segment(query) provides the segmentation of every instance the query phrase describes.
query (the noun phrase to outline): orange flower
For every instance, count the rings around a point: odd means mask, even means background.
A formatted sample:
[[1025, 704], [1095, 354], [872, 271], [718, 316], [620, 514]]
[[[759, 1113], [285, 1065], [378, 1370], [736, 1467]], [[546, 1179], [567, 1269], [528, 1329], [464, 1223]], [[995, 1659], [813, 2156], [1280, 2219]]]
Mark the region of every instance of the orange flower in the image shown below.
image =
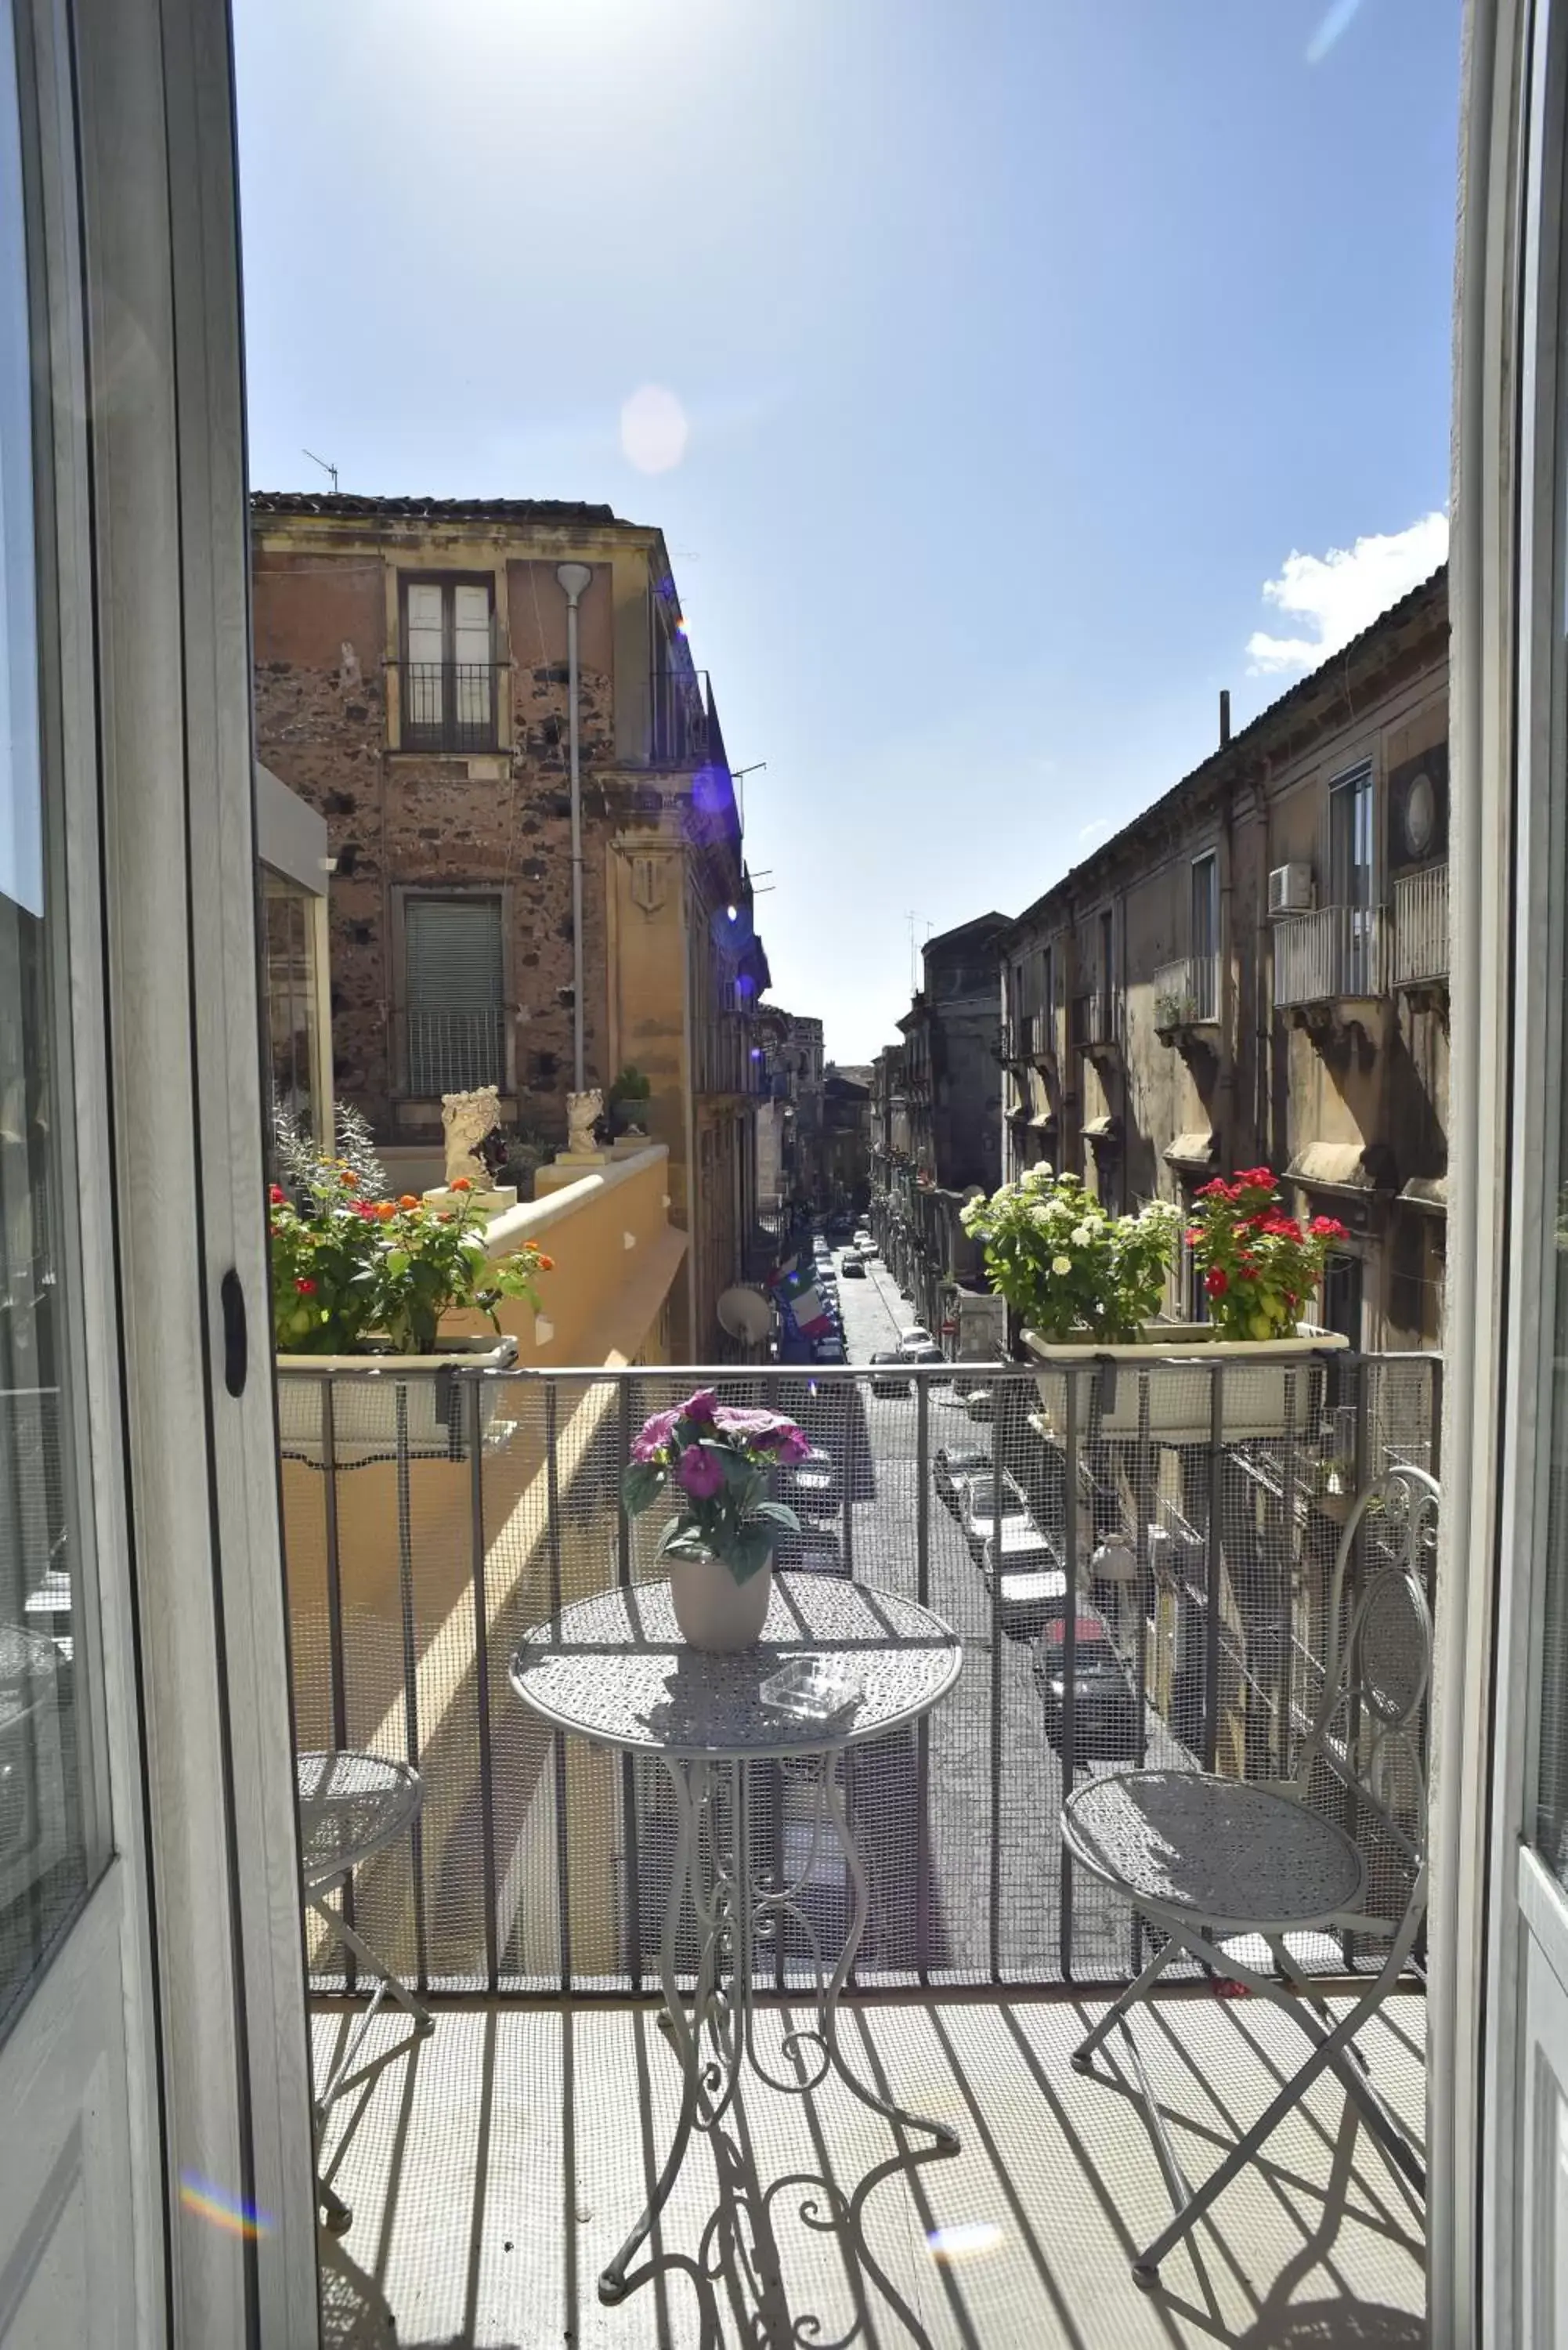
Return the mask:
[[555, 1263], [554, 1259], [541, 1251], [537, 1255], [536, 1260], [537, 1269], [545, 1273], [552, 1272], [555, 1268]]
[[396, 1203], [389, 1200], [376, 1202], [373, 1211], [377, 1218], [384, 1222], [393, 1218], [398, 1211]]
[[408, 1211], [417, 1209], [421, 1203], [417, 1195], [406, 1194], [400, 1196], [398, 1205], [401, 1210]]
[[469, 1192], [472, 1187], [471, 1179], [463, 1177], [455, 1178], [449, 1188], [452, 1191], [458, 1192]]
[[339, 1175], [339, 1181], [342, 1189], [351, 1194], [358, 1192], [360, 1187], [357, 1180], [352, 1173], [346, 1170]]

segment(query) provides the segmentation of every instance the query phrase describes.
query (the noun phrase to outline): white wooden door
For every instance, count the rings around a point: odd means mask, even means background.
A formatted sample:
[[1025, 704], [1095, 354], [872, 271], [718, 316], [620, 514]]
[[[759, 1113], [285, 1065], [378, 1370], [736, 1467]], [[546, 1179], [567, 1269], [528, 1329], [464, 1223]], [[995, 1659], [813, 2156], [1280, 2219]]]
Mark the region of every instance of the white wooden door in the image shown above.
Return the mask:
[[0, 0], [0, 2350], [53, 2345], [309, 2345], [317, 2340], [308, 2077], [265, 1240], [247, 552], [232, 93], [225, 0]]
[[7, 2116], [0, 2170], [0, 2345], [130, 2343], [155, 2338], [162, 2291], [163, 2179], [151, 2071], [154, 2013], [145, 1901], [145, 1845], [119, 1423], [113, 1252], [90, 1172], [95, 1104], [104, 1100], [102, 940], [90, 913], [100, 882], [96, 815], [66, 736], [75, 693], [57, 587], [75, 484], [57, 478], [46, 404], [52, 346], [44, 289], [48, 276], [33, 28], [0, 0], [0, 2113]]
[[[1560, 0], [1485, 0], [1476, 31], [1489, 69], [1471, 78], [1468, 320], [1485, 359], [1462, 359], [1455, 697], [1460, 828], [1455, 834], [1455, 1145], [1465, 1206], [1449, 1257], [1460, 1269], [1449, 1374], [1467, 1399], [1450, 1458], [1466, 1497], [1450, 1522], [1451, 1588], [1438, 1778], [1449, 1825], [1434, 1909], [1435, 2320], [1445, 2338], [1529, 2350], [1568, 2350], [1568, 7]], [[1464, 2113], [1447, 2075], [1451, 2023], [1467, 2011], [1480, 2019], [1480, 2169], [1467, 2192]], [[1468, 1716], [1490, 1795], [1470, 1844], [1459, 1742]], [[1444, 2273], [1451, 2232], [1465, 2236], [1480, 2212], [1473, 2298]], [[1486, 1915], [1476, 1933], [1472, 1900], [1456, 1898], [1473, 1851]]]

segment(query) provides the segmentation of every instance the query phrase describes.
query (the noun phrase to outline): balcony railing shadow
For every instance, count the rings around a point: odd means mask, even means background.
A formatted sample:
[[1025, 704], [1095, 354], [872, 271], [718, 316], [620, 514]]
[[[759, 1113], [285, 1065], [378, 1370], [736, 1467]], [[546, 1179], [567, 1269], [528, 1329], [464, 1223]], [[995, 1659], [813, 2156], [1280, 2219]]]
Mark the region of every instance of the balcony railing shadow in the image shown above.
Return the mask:
[[[925, 2102], [959, 2129], [956, 2158], [895, 2133], [831, 2090], [785, 2099], [747, 2084], [706, 2148], [696, 2147], [620, 2308], [600, 2309], [594, 2280], [657, 2173], [675, 2107], [674, 2064], [649, 2009], [465, 2005], [442, 2011], [434, 2035], [381, 2068], [327, 2143], [335, 2183], [355, 2210], [341, 2252], [392, 2309], [402, 2345], [659, 2345], [662, 2350], [809, 2342], [1008, 2350], [1020, 2344], [1224, 2344], [1246, 2350], [1314, 2345], [1409, 2345], [1423, 2341], [1421, 2220], [1357, 2127], [1343, 2094], [1318, 2088], [1147, 2298], [1131, 2282], [1133, 2251], [1169, 2210], [1130, 2077], [1081, 2080], [1065, 2059], [1094, 2010], [1081, 2001], [960, 2001], [863, 2005], [851, 2019], [857, 2064], [879, 2088], [919, 2076]], [[1226, 2000], [1188, 1994], [1159, 2006], [1149, 2055], [1166, 2124], [1195, 2172], [1213, 2161], [1294, 2059], [1286, 2025]], [[1420, 2015], [1413, 1998], [1399, 2003], [1369, 2053], [1413, 2116], [1421, 2110], [1422, 2074], [1401, 2009]], [[321, 2063], [341, 2027], [318, 2015]], [[775, 2020], [779, 2036], [799, 2014], [784, 2007]]]

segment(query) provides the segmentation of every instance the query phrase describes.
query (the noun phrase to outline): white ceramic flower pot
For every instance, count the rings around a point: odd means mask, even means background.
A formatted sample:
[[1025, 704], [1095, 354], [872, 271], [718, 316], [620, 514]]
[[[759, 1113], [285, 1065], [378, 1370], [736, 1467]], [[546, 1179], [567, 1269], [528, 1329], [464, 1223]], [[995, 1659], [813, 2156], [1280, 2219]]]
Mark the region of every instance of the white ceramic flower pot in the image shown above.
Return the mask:
[[[517, 1357], [515, 1338], [448, 1338], [438, 1356], [276, 1356], [280, 1449], [284, 1457], [319, 1466], [324, 1459], [323, 1373], [366, 1374], [333, 1379], [335, 1465], [348, 1468], [399, 1456], [462, 1460], [470, 1424], [465, 1388], [449, 1376], [454, 1367], [505, 1370]], [[487, 1437], [504, 1390], [501, 1381], [481, 1384], [481, 1430]]]
[[[1096, 1365], [1097, 1372], [1082, 1378], [1078, 1397], [1082, 1435], [1136, 1437], [1140, 1426], [1140, 1370], [1149, 1368], [1147, 1434], [1159, 1442], [1206, 1443], [1211, 1426], [1211, 1388], [1206, 1367], [1219, 1359], [1224, 1363], [1222, 1405], [1226, 1440], [1281, 1438], [1291, 1426], [1304, 1433], [1310, 1390], [1301, 1375], [1321, 1357], [1347, 1345], [1341, 1335], [1298, 1325], [1297, 1336], [1258, 1342], [1218, 1338], [1210, 1325], [1154, 1326], [1149, 1342], [1138, 1345], [1061, 1344], [1024, 1330], [1023, 1345], [1038, 1362], [1054, 1367], [1035, 1376], [1044, 1421], [1059, 1438], [1065, 1428], [1066, 1367]], [[1179, 1373], [1182, 1360], [1193, 1367], [1187, 1379]]]
[[761, 1635], [771, 1596], [773, 1571], [771, 1561], [745, 1581], [738, 1584], [724, 1562], [708, 1555], [695, 1557], [675, 1556], [668, 1558], [673, 1612], [681, 1636], [691, 1647], [712, 1653], [734, 1653], [755, 1645]]

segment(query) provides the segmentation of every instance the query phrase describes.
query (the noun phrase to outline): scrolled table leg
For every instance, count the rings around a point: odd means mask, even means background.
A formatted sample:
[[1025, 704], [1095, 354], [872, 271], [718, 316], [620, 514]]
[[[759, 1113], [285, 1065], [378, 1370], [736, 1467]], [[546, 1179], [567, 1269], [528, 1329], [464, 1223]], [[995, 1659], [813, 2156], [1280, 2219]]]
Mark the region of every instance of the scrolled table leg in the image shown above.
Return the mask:
[[677, 1835], [675, 1854], [663, 1917], [659, 1966], [664, 2009], [659, 2019], [681, 2067], [681, 2101], [671, 2145], [646, 2208], [615, 2257], [601, 2273], [598, 2288], [600, 2302], [612, 2306], [627, 2297], [628, 2267], [649, 2234], [675, 2184], [685, 2158], [697, 2119], [701, 2085], [701, 2033], [705, 2007], [712, 1991], [713, 1938], [710, 1934], [699, 1971], [691, 2016], [689, 2020], [676, 1984], [676, 1958], [684, 1899], [690, 1880], [695, 1904], [701, 1908], [698, 1846], [708, 1774], [704, 1764], [685, 1765], [670, 1758], [666, 1762], [674, 1791]]
[[820, 2030], [831, 2065], [846, 2086], [867, 2107], [896, 2125], [929, 2134], [943, 2153], [956, 2153], [961, 2144], [956, 2133], [947, 2125], [914, 2115], [877, 2093], [857, 2077], [843, 2054], [838, 2030], [839, 1996], [854, 1964], [867, 1920], [869, 1901], [868, 1884], [837, 1780], [834, 1756], [825, 1757], [824, 1780], [826, 1811], [845, 1859], [852, 1893], [850, 1924], [838, 1962], [820, 2001]]

